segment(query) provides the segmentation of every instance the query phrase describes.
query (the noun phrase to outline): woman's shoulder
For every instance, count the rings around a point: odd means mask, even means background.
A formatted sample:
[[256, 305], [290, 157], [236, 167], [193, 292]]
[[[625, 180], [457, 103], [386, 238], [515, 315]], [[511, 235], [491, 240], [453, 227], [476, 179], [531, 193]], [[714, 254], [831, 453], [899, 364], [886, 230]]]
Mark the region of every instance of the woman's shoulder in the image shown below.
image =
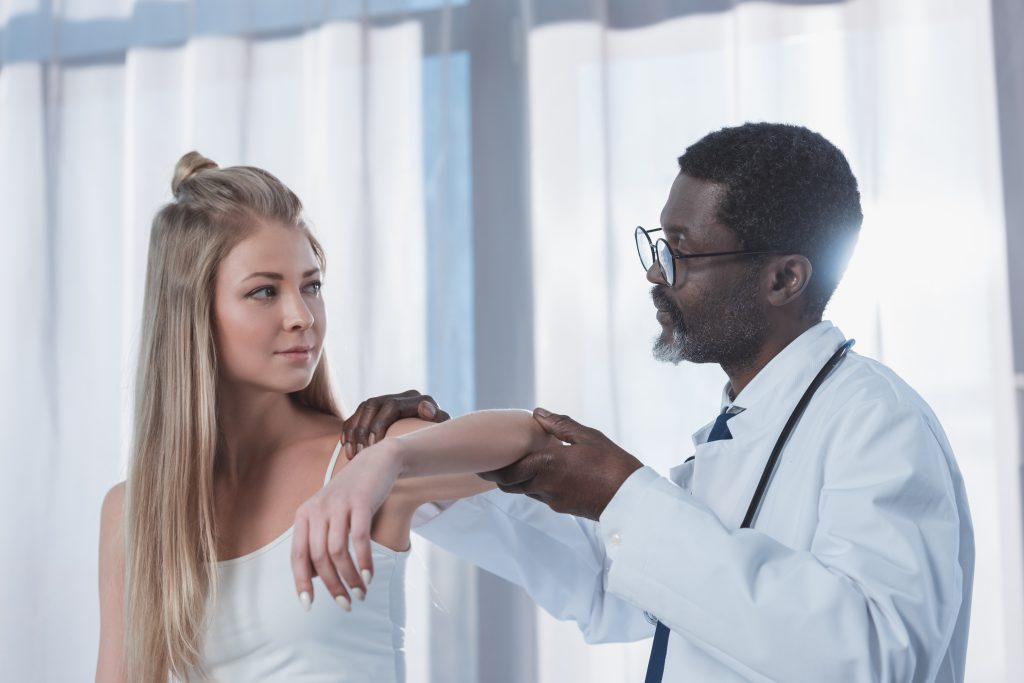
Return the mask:
[[123, 513], [126, 482], [120, 482], [111, 488], [104, 497], [101, 509], [100, 534], [100, 548], [101, 560], [105, 557], [120, 558], [123, 554], [122, 540], [124, 536], [123, 521]]
[[123, 514], [123, 509], [126, 486], [126, 482], [122, 481], [111, 488], [106, 494], [103, 500], [101, 510], [101, 519], [103, 523], [110, 522], [119, 522]]

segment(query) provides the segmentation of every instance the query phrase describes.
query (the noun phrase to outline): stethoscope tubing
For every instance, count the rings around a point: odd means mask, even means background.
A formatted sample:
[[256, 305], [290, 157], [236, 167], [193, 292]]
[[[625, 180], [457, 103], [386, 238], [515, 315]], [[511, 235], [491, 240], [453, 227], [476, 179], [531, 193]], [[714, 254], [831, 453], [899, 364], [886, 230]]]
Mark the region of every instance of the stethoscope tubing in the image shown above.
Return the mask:
[[800, 419], [814, 394], [824, 381], [846, 356], [849, 350], [855, 343], [855, 339], [849, 339], [842, 344], [820, 370], [806, 390], [790, 416], [781, 432], [769, 457], [749, 505], [745, 516], [740, 528], [751, 528], [756, 518], [760, 505], [772, 479], [782, 452], [794, 428]]

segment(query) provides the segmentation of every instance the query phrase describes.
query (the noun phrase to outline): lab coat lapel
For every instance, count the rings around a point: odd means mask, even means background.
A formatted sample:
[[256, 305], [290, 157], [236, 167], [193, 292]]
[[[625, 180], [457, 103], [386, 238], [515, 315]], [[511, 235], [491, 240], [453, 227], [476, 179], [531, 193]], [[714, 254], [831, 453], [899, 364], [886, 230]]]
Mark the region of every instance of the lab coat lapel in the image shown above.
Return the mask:
[[[713, 421], [693, 434], [696, 450], [694, 459], [672, 470], [670, 474], [673, 480], [710, 508], [727, 528], [739, 528], [775, 441], [790, 411], [821, 365], [842, 341], [843, 334], [826, 321], [818, 324], [785, 349], [760, 372], [734, 401], [743, 411], [728, 422], [732, 439], [707, 442]], [[728, 392], [723, 391], [723, 409], [729, 405]]]
[[[692, 462], [693, 469], [691, 493], [698, 500], [710, 508], [727, 528], [739, 528], [751, 497], [768, 456], [759, 445], [764, 440], [747, 430], [746, 434], [731, 429], [734, 438], [698, 445], [696, 457]], [[730, 425], [746, 417], [744, 412], [730, 420]]]

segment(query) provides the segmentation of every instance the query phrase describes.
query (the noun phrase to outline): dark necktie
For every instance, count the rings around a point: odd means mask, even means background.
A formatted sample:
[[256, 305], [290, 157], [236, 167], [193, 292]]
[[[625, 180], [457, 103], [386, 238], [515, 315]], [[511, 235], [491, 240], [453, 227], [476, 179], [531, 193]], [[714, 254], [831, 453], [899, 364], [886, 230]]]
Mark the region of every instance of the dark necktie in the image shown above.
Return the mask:
[[[644, 683], [661, 683], [663, 676], [670, 629], [659, 621], [657, 625], [647, 672]], [[732, 437], [726, 422], [738, 413], [724, 412], [717, 417], [708, 437], [708, 442], [720, 440], [731, 439]]]

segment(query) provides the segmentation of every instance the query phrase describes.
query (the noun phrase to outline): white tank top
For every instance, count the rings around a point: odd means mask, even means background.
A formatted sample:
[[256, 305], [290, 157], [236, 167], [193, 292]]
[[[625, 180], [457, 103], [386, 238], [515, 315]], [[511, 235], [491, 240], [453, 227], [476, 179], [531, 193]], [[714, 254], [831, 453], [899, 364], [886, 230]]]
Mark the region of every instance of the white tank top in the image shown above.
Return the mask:
[[[334, 601], [318, 576], [314, 580], [314, 601], [309, 612], [305, 612], [296, 595], [290, 561], [292, 527], [274, 541], [246, 555], [217, 563], [219, 585], [217, 603], [211, 607], [202, 658], [210, 678], [221, 683], [271, 681], [312, 683], [347, 682], [403, 683], [405, 679], [404, 642], [404, 572], [408, 552], [397, 552], [372, 541], [374, 576], [364, 603], [356, 600], [350, 613], [344, 612]], [[342, 445], [338, 442], [324, 478], [324, 486], [330, 479]]]

